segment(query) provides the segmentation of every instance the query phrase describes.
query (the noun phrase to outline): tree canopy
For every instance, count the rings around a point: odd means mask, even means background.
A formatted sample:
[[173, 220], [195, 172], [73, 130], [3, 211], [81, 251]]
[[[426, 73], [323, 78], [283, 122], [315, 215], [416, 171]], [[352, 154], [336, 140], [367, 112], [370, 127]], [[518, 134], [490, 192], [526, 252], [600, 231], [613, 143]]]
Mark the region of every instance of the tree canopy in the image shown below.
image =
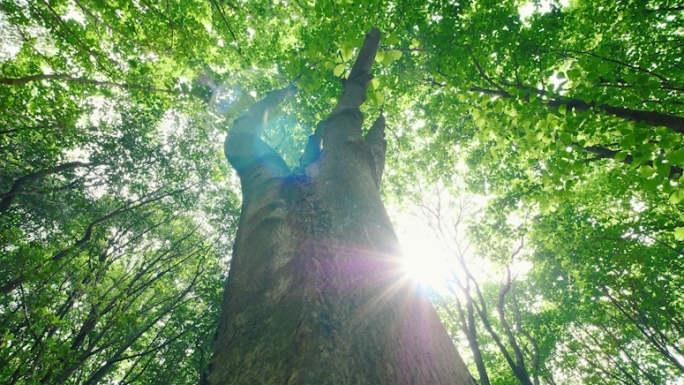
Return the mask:
[[0, 239], [0, 382], [10, 384], [57, 383], [196, 383], [205, 377], [240, 204], [237, 180], [222, 155], [221, 143], [232, 119], [267, 92], [294, 82], [298, 90], [267, 123], [266, 139], [292, 167], [318, 121], [331, 112], [365, 34], [375, 26], [384, 33], [364, 111], [369, 114], [384, 110], [389, 132], [383, 198], [405, 209], [416, 208], [449, 250], [455, 270], [447, 292], [433, 293], [447, 327], [481, 384], [669, 384], [681, 383], [684, 373], [683, 243], [684, 239], [684, 98], [684, 2], [677, 0], [564, 1], [484, 0], [327, 1], [121, 0], [0, 0]]

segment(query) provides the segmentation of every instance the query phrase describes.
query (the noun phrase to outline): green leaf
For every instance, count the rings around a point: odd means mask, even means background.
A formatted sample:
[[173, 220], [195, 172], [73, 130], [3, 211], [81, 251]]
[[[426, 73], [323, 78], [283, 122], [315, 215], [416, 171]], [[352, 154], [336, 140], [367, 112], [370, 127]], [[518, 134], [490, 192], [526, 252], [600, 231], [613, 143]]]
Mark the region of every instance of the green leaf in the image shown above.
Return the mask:
[[626, 135], [619, 143], [620, 147], [623, 149], [627, 150], [632, 149], [635, 145], [635, 135], [631, 134], [630, 135]]
[[562, 115], [566, 115], [566, 110], [567, 106], [565, 104], [561, 104], [558, 108], [559, 113]]
[[669, 177], [671, 166], [665, 163], [661, 163], [656, 165], [656, 169], [659, 176], [665, 178]]
[[675, 239], [679, 241], [683, 241], [684, 239], [684, 227], [679, 227], [675, 229], [674, 232]]
[[614, 160], [618, 162], [622, 162], [626, 158], [628, 154], [627, 152], [619, 151], [614, 156]]
[[345, 65], [343, 64], [338, 64], [338, 65], [334, 67], [333, 72], [334, 75], [338, 77], [340, 77], [345, 71]]
[[572, 137], [569, 133], [565, 132], [564, 132], [560, 134], [560, 139], [567, 145], [568, 145], [572, 144]]
[[632, 154], [632, 160], [631, 167], [635, 169], [641, 165], [643, 163], [648, 160], [648, 156], [641, 152], [637, 151], [633, 153]]
[[548, 121], [546, 120], [540, 120], [539, 122], [538, 120], [538, 125], [539, 129], [543, 131], [547, 129], [548, 127]]
[[668, 160], [671, 164], [680, 165], [684, 165], [684, 150], [678, 150], [674, 151], [668, 155]]
[[662, 184], [662, 180], [658, 178], [651, 178], [653, 179], [648, 179], [643, 185], [644, 190], [653, 192], [657, 192], [658, 191], [658, 187]]
[[581, 78], [582, 76], [582, 72], [578, 69], [574, 68], [574, 69], [569, 70], [567, 74], [570, 79], [576, 80]]
[[375, 79], [372, 79], [369, 85], [369, 90], [371, 91], [375, 90], [379, 88], [380, 84], [379, 80], [377, 78], [373, 78]]
[[383, 104], [384, 100], [384, 95], [380, 92], [373, 92], [371, 93], [370, 94], [370, 98], [374, 105], [375, 104], [376, 106], [380, 106]]
[[384, 43], [389, 45], [393, 45], [399, 43], [399, 39], [396, 35], [392, 34], [390, 34], [384, 39]]
[[353, 52], [353, 45], [345, 45], [341, 50], [342, 59], [346, 62], [346, 61], [350, 60]]
[[650, 166], [648, 165], [642, 165], [639, 170], [641, 174], [643, 177], [648, 178], [655, 174], [656, 171]]
[[398, 59], [402, 57], [402, 51], [396, 50], [392, 50], [390, 53], [393, 59], [397, 60]]

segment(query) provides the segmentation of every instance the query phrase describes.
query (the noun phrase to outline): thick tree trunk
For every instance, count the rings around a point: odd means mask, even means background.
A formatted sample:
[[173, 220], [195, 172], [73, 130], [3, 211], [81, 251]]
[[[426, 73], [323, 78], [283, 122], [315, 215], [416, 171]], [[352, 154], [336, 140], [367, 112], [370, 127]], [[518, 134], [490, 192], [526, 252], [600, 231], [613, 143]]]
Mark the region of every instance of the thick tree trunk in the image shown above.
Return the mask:
[[378, 118], [364, 140], [361, 128], [363, 117], [358, 107], [364, 102], [372, 64], [379, 45], [380, 34], [377, 28], [369, 34], [347, 81], [338, 105], [311, 137], [299, 169], [291, 173], [278, 154], [260, 139], [261, 128], [269, 112], [295, 89], [291, 88], [274, 91], [235, 122], [226, 140], [225, 154], [242, 181], [243, 204], [209, 377], [210, 384], [393, 384], [475, 384], [424, 292], [411, 282], [401, 268], [399, 243], [380, 197], [379, 188], [384, 162], [384, 118]]

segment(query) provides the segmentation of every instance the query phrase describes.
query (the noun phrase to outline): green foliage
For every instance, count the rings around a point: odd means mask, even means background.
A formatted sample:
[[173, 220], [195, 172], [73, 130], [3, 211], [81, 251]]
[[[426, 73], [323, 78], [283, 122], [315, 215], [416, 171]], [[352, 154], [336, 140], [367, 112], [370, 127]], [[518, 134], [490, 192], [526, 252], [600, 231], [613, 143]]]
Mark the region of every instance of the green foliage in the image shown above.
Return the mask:
[[[681, 252], [672, 234], [672, 229], [681, 225], [677, 207], [667, 203], [660, 194], [641, 194], [632, 190], [638, 182], [637, 176], [626, 177], [617, 172], [597, 176], [593, 182], [576, 188], [576, 195], [562, 204], [556, 212], [539, 219], [533, 231], [532, 241], [535, 251], [532, 257], [535, 265], [530, 278], [549, 306], [558, 307], [567, 311], [563, 328], [562, 341], [576, 361], [581, 358], [586, 361], [581, 365], [559, 365], [558, 369], [570, 378], [581, 372], [583, 376], [600, 378], [609, 372], [620, 378], [628, 374], [635, 378], [656, 378], [662, 381], [675, 381], [681, 374], [676, 359], [667, 352], [684, 337], [678, 319], [682, 312], [680, 272], [682, 268]], [[606, 203], [612, 201], [610, 209], [606, 211]]]
[[148, 3], [77, 2], [2, 3], [2, 20], [19, 34], [14, 42], [20, 48], [16, 55], [3, 58], [0, 127], [0, 189], [2, 196], [0, 270], [0, 319], [0, 381], [11, 383], [94, 383], [124, 379], [130, 383], [196, 383], [208, 362], [226, 265], [222, 262], [228, 254], [239, 202], [227, 178], [214, 134], [204, 126], [205, 103], [196, 96], [204, 86], [191, 90], [189, 80], [222, 58], [207, 54], [215, 48], [217, 36], [208, 36], [205, 25], [209, 8], [184, 2], [162, 12]]

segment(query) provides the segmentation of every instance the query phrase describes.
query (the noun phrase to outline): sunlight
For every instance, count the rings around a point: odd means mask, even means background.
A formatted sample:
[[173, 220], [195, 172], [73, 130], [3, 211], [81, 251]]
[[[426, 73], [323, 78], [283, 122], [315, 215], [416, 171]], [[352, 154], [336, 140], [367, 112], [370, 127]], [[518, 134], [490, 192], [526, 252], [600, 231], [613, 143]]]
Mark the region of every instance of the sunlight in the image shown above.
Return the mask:
[[448, 262], [450, 258], [449, 254], [444, 252], [436, 238], [423, 235], [412, 235], [404, 234], [400, 239], [404, 252], [404, 267], [408, 275], [417, 282], [425, 287], [429, 287], [439, 292], [445, 289], [446, 280], [451, 277], [451, 267]]
[[[532, 15], [535, 11], [541, 14], [547, 13], [551, 11], [552, 0], [543, 0], [538, 2], [531, 1], [522, 6], [518, 9], [521, 20], [524, 20]], [[555, 1], [555, 5], [561, 7], [566, 7], [570, 4], [568, 0], [561, 0], [556, 2]]]

